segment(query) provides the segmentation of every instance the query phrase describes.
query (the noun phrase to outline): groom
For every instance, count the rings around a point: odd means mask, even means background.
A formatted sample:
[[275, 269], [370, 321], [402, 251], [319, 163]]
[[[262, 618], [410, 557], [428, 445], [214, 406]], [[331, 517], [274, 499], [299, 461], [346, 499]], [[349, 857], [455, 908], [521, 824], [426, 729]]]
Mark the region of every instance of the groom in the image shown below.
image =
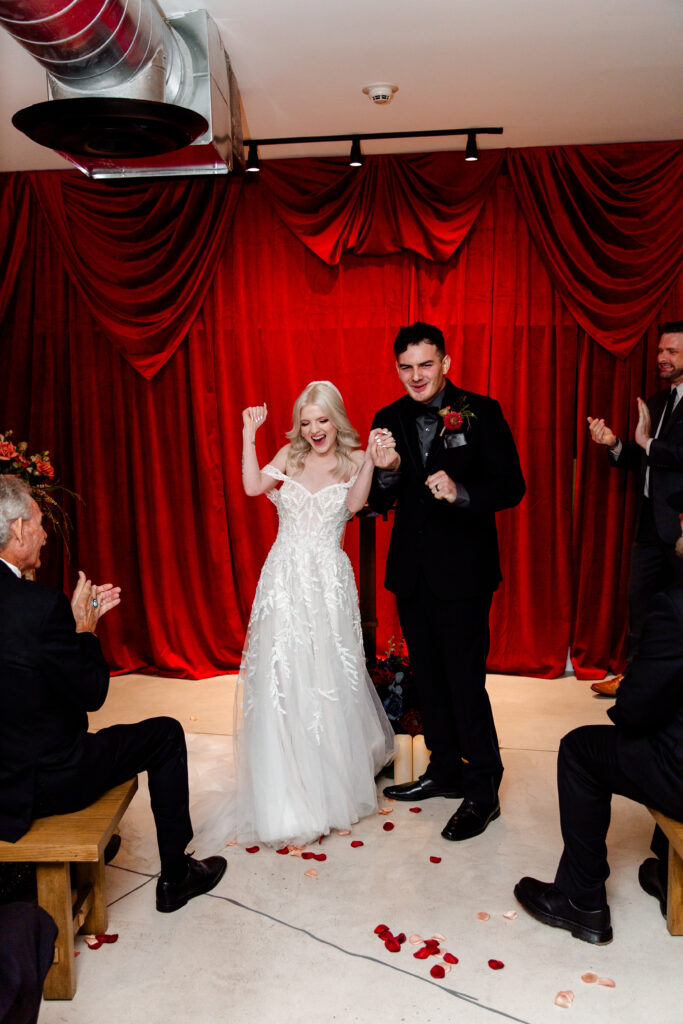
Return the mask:
[[485, 679], [490, 636], [488, 618], [493, 593], [501, 579], [494, 512], [518, 505], [526, 489], [512, 435], [497, 401], [456, 387], [446, 377], [450, 363], [441, 329], [419, 321], [399, 331], [394, 344], [397, 373], [408, 395], [377, 412], [372, 425], [392, 432], [396, 448], [387, 447], [382, 469], [376, 469], [368, 503], [380, 513], [397, 504], [386, 568], [385, 586], [396, 595], [399, 617], [417, 684], [430, 762], [425, 774], [415, 782], [386, 787], [384, 794], [393, 799], [415, 801], [436, 796], [465, 797], [441, 833], [447, 840], [465, 840], [482, 833], [501, 812], [497, 794], [503, 770]]

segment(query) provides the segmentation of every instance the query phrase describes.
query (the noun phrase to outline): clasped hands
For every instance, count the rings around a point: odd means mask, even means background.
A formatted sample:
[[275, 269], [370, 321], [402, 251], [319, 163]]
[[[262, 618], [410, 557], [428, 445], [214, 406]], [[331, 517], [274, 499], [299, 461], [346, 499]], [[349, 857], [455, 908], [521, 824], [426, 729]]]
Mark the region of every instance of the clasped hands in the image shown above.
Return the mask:
[[90, 632], [94, 633], [98, 622], [101, 617], [120, 603], [121, 588], [110, 583], [95, 585], [86, 577], [84, 572], [79, 570], [79, 578], [72, 596], [71, 605], [76, 625], [76, 632]]
[[[638, 421], [634, 435], [636, 443], [645, 450], [651, 437], [651, 419], [649, 410], [644, 400], [639, 397], [637, 399], [638, 415]], [[618, 438], [611, 429], [605, 423], [604, 419], [589, 417], [587, 419], [591, 436], [594, 442], [604, 445], [610, 448], [617, 444]]]

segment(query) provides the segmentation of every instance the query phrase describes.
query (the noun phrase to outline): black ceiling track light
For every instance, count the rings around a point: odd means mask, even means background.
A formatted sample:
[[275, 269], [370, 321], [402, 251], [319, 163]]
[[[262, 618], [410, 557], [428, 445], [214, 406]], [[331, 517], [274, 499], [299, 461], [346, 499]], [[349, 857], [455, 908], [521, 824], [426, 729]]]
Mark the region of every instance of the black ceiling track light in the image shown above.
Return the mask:
[[291, 145], [324, 142], [351, 142], [349, 165], [353, 167], [362, 166], [364, 159], [361, 149], [361, 140], [376, 140], [410, 138], [427, 138], [453, 136], [467, 136], [465, 155], [465, 161], [478, 161], [477, 134], [503, 135], [503, 127], [478, 127], [476, 128], [442, 129], [436, 130], [371, 133], [355, 133], [332, 135], [280, 137], [276, 138], [245, 139], [244, 144], [248, 146], [248, 153], [246, 171], [259, 171], [258, 146]]

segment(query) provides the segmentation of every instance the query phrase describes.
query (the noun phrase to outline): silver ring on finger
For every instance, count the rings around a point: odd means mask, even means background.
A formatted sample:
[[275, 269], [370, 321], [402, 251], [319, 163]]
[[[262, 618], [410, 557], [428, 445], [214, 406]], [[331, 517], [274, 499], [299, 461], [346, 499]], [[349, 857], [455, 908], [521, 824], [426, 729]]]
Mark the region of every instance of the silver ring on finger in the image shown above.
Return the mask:
[[99, 605], [97, 598], [93, 598], [91, 602], [93, 609], [97, 609]]

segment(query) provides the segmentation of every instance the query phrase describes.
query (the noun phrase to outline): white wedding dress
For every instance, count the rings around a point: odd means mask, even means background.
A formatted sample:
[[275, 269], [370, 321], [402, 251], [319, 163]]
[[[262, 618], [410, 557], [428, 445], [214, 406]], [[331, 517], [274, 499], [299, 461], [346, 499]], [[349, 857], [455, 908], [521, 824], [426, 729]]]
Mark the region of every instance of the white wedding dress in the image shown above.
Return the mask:
[[313, 840], [335, 828], [345, 828], [378, 808], [374, 776], [393, 756], [394, 734], [366, 670], [356, 586], [350, 561], [340, 546], [349, 513], [345, 501], [351, 483], [333, 483], [314, 493], [268, 464], [263, 471], [283, 484], [267, 493], [279, 512], [279, 531], [261, 573], [251, 613], [236, 694], [237, 840], [276, 843]]

